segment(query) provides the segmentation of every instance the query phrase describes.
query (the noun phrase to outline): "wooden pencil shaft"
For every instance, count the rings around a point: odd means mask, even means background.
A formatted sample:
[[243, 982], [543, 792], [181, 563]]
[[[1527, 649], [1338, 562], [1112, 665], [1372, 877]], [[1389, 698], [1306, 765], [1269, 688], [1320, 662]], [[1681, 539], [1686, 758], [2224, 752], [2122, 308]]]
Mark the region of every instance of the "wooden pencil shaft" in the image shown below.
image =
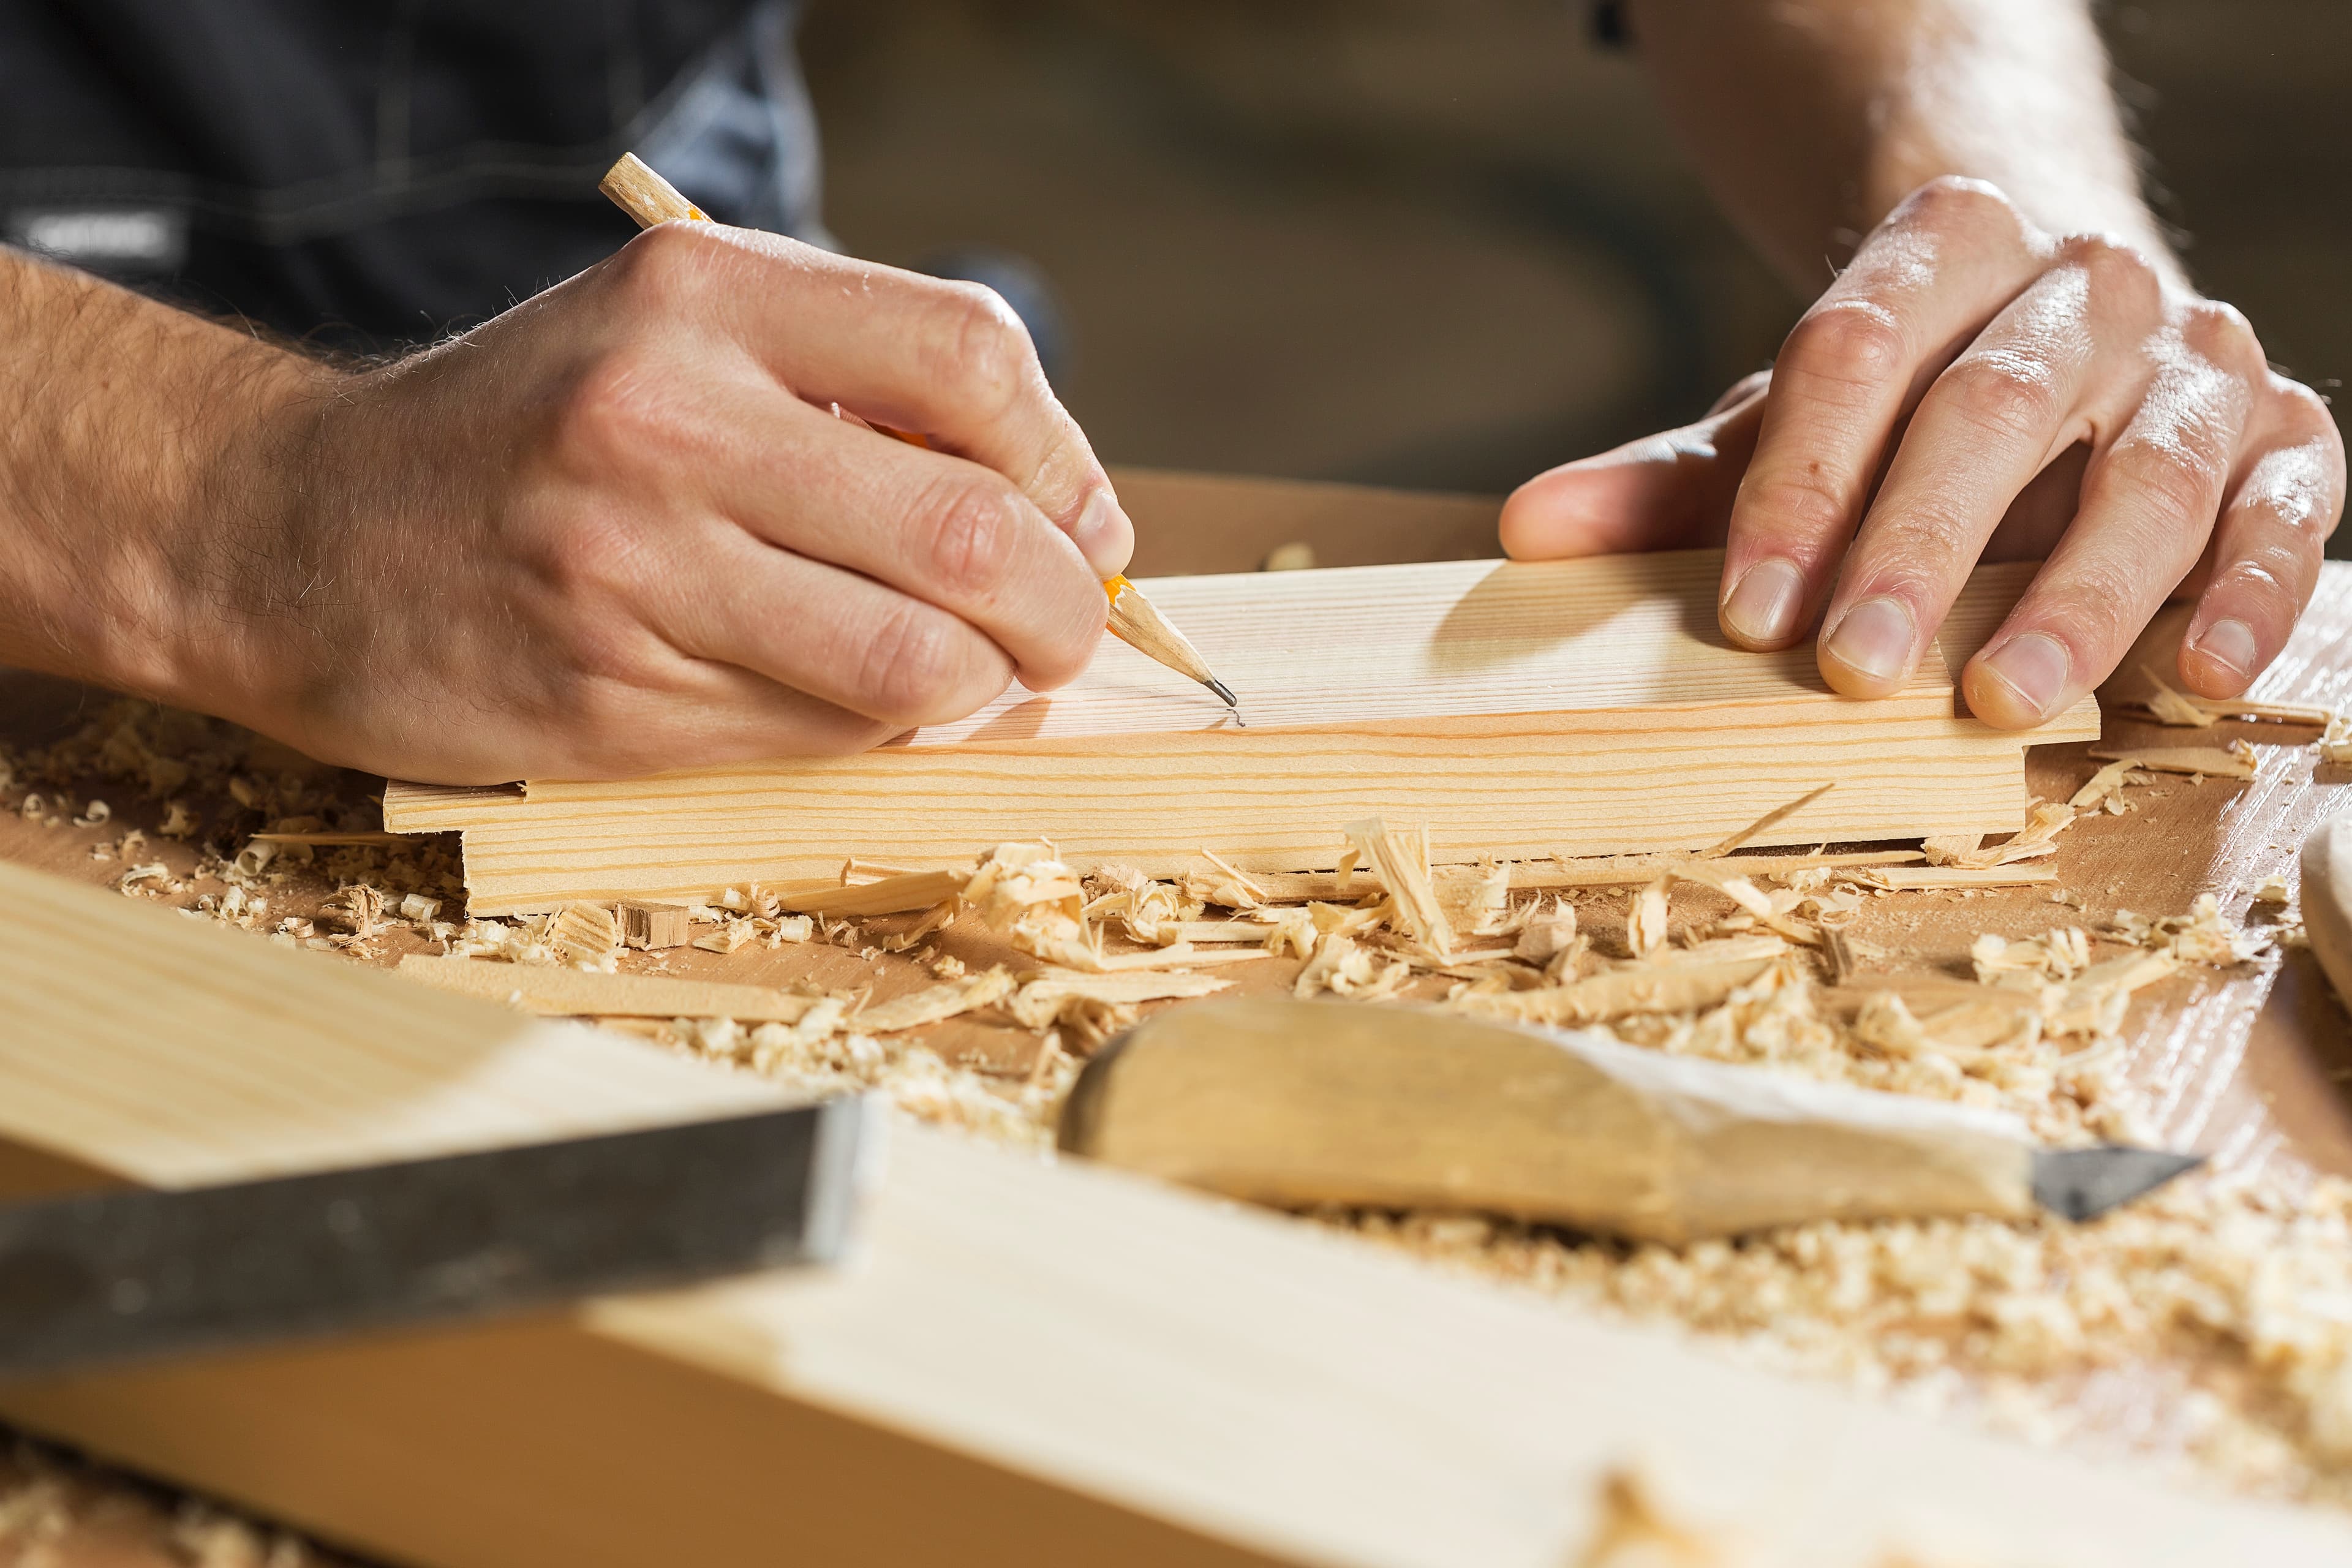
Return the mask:
[[1107, 583], [1109, 593], [1109, 611], [1107, 629], [1115, 637], [1160, 663], [1205, 686], [1217, 679], [1192, 643], [1176, 629], [1141, 591], [1122, 576]]
[[706, 215], [686, 199], [676, 188], [633, 153], [625, 153], [600, 181], [599, 190], [645, 229], [669, 221], [708, 221]]

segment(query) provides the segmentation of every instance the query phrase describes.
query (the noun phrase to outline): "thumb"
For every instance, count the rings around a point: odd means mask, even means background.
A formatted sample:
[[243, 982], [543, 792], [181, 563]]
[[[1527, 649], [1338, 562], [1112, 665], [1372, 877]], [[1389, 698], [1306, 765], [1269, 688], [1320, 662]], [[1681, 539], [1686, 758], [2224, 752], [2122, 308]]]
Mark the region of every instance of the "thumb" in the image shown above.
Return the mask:
[[1738, 485], [1754, 448], [1769, 387], [1769, 373], [1759, 373], [1735, 385], [1706, 417], [1692, 425], [1644, 437], [1603, 453], [1555, 468], [1522, 484], [1505, 502], [1499, 526], [1502, 547], [1514, 559], [1545, 559], [1721, 544]]

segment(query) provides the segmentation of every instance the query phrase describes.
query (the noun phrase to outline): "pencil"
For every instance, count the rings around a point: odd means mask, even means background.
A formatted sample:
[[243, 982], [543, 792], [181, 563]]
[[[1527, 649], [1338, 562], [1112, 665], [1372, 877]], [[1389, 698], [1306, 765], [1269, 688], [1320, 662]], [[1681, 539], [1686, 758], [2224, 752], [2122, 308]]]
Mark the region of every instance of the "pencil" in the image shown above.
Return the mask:
[[[1103, 582], [1108, 602], [1106, 629], [1149, 657], [1205, 687], [1233, 712], [1236, 724], [1242, 723], [1235, 693], [1216, 677], [1194, 647], [1124, 574], [1115, 574]], [[601, 181], [599, 189], [644, 229], [668, 221], [711, 221], [665, 179], [633, 153], [625, 153]], [[862, 419], [835, 405], [835, 415], [912, 445], [929, 447], [922, 437]]]

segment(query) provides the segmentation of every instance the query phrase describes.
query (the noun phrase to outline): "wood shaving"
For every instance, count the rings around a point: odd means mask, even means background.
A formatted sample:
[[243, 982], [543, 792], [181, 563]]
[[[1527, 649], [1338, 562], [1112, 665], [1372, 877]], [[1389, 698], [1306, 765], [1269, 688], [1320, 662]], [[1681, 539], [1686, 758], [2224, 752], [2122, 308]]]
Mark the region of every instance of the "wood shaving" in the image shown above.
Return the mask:
[[2245, 698], [2210, 700], [2178, 690], [2145, 665], [2141, 670], [2155, 689], [2141, 703], [2158, 723], [2176, 726], [2206, 728], [2227, 717], [2327, 727], [2338, 721], [2336, 710], [2322, 705], [2273, 702]]
[[1395, 920], [1406, 934], [1442, 960], [1453, 952], [1455, 932], [1432, 885], [1425, 830], [1413, 836], [1387, 828], [1380, 819], [1372, 818], [1349, 825], [1343, 831], [1395, 904]]
[[1715, 858], [1727, 855], [1769, 828], [1774, 826], [1829, 792], [1833, 786], [1833, 783], [1827, 783], [1766, 814], [1701, 853], [1702, 858]]
[[1013, 996], [1006, 1010], [1031, 1027], [1045, 1027], [1062, 1003], [1076, 997], [1125, 1006], [1157, 1000], [1202, 997], [1230, 988], [1231, 981], [1195, 973], [1097, 975], [1051, 970], [1028, 978]]
[[1308, 998], [1326, 991], [1337, 995], [1367, 1001], [1385, 1000], [1399, 994], [1412, 980], [1412, 963], [1401, 959], [1383, 963], [1348, 936], [1334, 932], [1319, 935], [1313, 952], [1294, 982], [1294, 994]]
[[998, 1002], [1012, 994], [1017, 982], [1002, 965], [965, 978], [942, 983], [886, 1003], [870, 1005], [859, 1011], [852, 1021], [857, 1029], [874, 1036], [899, 1032], [934, 1024]]
[[1670, 916], [1667, 878], [1663, 876], [1630, 895], [1626, 921], [1626, 942], [1632, 956], [1637, 959], [1653, 958], [1664, 951], [1668, 938]]
[[549, 941], [565, 959], [576, 964], [601, 965], [609, 963], [620, 944], [621, 933], [619, 918], [613, 907], [575, 901], [565, 905], [558, 911], [550, 931]]
[[2255, 776], [2259, 759], [2250, 744], [2242, 740], [2231, 742], [2228, 747], [2138, 748], [2127, 752], [2095, 749], [2090, 754], [2095, 758], [2128, 763], [2133, 766], [2149, 771], [2201, 777], [2250, 779]]

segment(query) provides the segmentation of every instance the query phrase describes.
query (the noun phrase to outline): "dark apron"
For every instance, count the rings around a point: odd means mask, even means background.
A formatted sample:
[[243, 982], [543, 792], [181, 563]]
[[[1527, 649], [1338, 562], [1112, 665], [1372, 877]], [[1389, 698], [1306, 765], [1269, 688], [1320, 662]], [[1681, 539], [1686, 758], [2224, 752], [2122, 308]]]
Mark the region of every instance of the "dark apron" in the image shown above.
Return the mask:
[[279, 331], [355, 351], [388, 350], [471, 324], [610, 254], [634, 229], [594, 189], [612, 160], [633, 147], [714, 216], [819, 239], [814, 126], [790, 46], [800, 0], [0, 0], [0, 237], [199, 310], [245, 315]]

